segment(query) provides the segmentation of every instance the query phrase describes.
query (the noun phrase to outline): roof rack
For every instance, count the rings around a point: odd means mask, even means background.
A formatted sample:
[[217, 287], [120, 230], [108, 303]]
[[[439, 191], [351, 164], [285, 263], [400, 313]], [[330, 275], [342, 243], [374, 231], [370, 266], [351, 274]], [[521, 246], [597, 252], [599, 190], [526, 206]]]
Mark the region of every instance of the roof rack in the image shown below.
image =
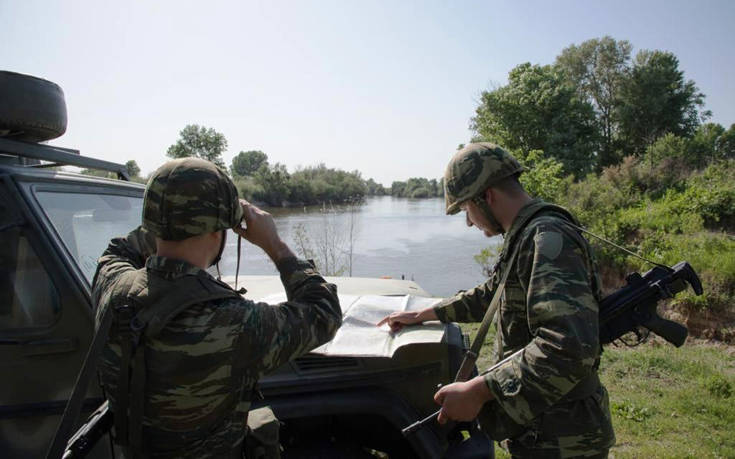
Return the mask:
[[23, 158], [31, 158], [39, 160], [48, 161], [49, 163], [26, 164], [25, 167], [36, 167], [41, 168], [67, 165], [93, 169], [97, 169], [116, 173], [119, 179], [129, 181], [130, 179], [127, 169], [125, 165], [83, 156], [77, 150], [35, 143], [30, 143], [4, 138], [0, 138], [0, 154], [6, 154]]

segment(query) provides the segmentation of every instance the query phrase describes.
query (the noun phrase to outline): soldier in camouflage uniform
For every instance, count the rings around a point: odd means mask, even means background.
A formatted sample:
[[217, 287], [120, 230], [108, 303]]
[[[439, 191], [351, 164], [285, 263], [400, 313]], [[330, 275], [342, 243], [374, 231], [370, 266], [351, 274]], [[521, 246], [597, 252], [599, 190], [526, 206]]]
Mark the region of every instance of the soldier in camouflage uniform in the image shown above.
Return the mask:
[[522, 166], [502, 148], [490, 143], [470, 144], [455, 154], [447, 168], [444, 181], [447, 215], [465, 210], [468, 225], [478, 227], [488, 236], [504, 233], [504, 245], [492, 277], [487, 282], [423, 311], [394, 313], [382, 320], [394, 330], [428, 320], [467, 322], [481, 321], [505, 269], [511, 269], [496, 317], [496, 362], [522, 349], [518, 355], [499, 367], [465, 382], [448, 385], [437, 392], [435, 400], [443, 406], [438, 421], [479, 419], [484, 430], [495, 440], [501, 441], [514, 457], [605, 457], [615, 441], [608, 404], [608, 395], [597, 375], [601, 348], [598, 337], [598, 303], [600, 299], [600, 284], [590, 246], [571, 224], [579, 225], [565, 209], [528, 196], [518, 181]]
[[[254, 388], [260, 376], [330, 340], [341, 323], [341, 312], [335, 286], [325, 282], [309, 262], [298, 259], [277, 234], [272, 216], [238, 198], [233, 182], [219, 168], [204, 160], [189, 158], [170, 161], [157, 170], [149, 180], [144, 197], [143, 225], [125, 237], [113, 239], [99, 261], [92, 292], [99, 320], [106, 308], [115, 308], [114, 320], [100, 366], [101, 379], [115, 416], [115, 439], [128, 457], [241, 457], [248, 413]], [[205, 271], [221, 257], [226, 231], [231, 229], [266, 252], [278, 268], [289, 300], [276, 306], [249, 301]], [[240, 226], [243, 218], [247, 227]]]

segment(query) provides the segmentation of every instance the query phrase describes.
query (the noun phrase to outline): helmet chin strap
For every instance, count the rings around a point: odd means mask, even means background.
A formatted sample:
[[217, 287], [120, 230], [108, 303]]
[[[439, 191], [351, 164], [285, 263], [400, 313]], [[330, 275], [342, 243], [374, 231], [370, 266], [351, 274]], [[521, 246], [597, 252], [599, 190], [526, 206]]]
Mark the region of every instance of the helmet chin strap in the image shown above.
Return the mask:
[[473, 201], [487, 220], [490, 225], [492, 231], [498, 234], [504, 234], [505, 232], [502, 226], [496, 218], [493, 213], [490, 207], [484, 198], [480, 196], [476, 196]]
[[210, 265], [211, 266], [216, 266], [217, 274], [217, 279], [221, 281], [221, 273], [219, 267], [219, 262], [223, 253], [226, 243], [226, 230], [222, 230], [222, 237], [220, 247], [217, 255]]
[[244, 287], [238, 290], [238, 282], [239, 272], [241, 257], [241, 247], [242, 235], [238, 234], [237, 257], [236, 273], [235, 284], [235, 290], [239, 292], [238, 293], [242, 294], [246, 294], [246, 289]]
[[[244, 294], [248, 291], [244, 288], [240, 288], [238, 291], [238, 284], [239, 272], [241, 257], [241, 244], [242, 238], [238, 233], [237, 256], [235, 279], [235, 289], [239, 294]], [[221, 273], [219, 267], [219, 262], [223, 253], [226, 243], [226, 237], [227, 231], [223, 229], [223, 235], [222, 240], [218, 254], [210, 266], [216, 266], [217, 274], [217, 279], [221, 281]]]

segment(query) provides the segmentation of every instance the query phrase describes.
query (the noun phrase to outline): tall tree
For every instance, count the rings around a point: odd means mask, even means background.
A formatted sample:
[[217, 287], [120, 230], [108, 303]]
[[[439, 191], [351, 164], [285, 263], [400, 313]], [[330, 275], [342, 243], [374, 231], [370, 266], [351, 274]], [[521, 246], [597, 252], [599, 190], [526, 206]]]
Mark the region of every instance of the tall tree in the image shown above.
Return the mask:
[[658, 138], [667, 133], [683, 137], [691, 137], [701, 122], [711, 114], [707, 111], [700, 111], [704, 104], [704, 94], [700, 92], [692, 80], [685, 80], [683, 72], [679, 68], [679, 60], [670, 52], [644, 50], [638, 53], [629, 77], [621, 87], [621, 102], [617, 110], [620, 121], [621, 137], [630, 153], [639, 155]]
[[718, 159], [735, 159], [735, 124], [732, 124], [729, 129], [722, 133], [716, 142], [716, 151]]
[[579, 96], [593, 105], [599, 125], [600, 145], [598, 156], [598, 167], [601, 168], [618, 162], [620, 158], [615, 143], [617, 124], [615, 113], [621, 87], [625, 80], [630, 67], [631, 45], [627, 40], [618, 41], [608, 36], [602, 38], [588, 40], [578, 45], [572, 45], [564, 49], [556, 59], [555, 65], [574, 86]]
[[138, 177], [140, 173], [140, 169], [135, 160], [130, 160], [125, 163], [125, 166], [130, 177]]
[[193, 157], [201, 158], [212, 162], [222, 169], [226, 169], [222, 157], [223, 152], [227, 149], [227, 141], [224, 135], [210, 128], [193, 124], [187, 126], [180, 132], [180, 136], [176, 143], [170, 146], [167, 151], [167, 156], [172, 158]]
[[541, 150], [560, 161], [564, 166], [565, 170], [579, 176], [583, 175], [594, 167], [594, 156], [597, 146], [594, 111], [591, 105], [578, 97], [573, 87], [566, 82], [560, 72], [552, 66], [541, 66], [524, 63], [511, 70], [508, 84], [491, 91], [482, 92], [481, 101], [471, 122], [471, 127], [478, 135], [479, 139], [495, 142], [509, 149], [519, 151], [524, 158], [531, 150]]
[[390, 195], [396, 197], [403, 197], [406, 189], [406, 182], [398, 181], [393, 181], [391, 185], [390, 191]]
[[253, 150], [249, 151], [241, 151], [232, 159], [231, 170], [231, 174], [234, 176], [251, 176], [264, 164], [268, 164], [268, 158], [266, 154], [258, 150]]
[[282, 206], [285, 201], [288, 200], [290, 194], [289, 187], [290, 176], [285, 165], [280, 163], [277, 163], [273, 165], [263, 164], [254, 175], [255, 183], [260, 186], [262, 193], [257, 195], [256, 198], [264, 201], [270, 205], [275, 206]]

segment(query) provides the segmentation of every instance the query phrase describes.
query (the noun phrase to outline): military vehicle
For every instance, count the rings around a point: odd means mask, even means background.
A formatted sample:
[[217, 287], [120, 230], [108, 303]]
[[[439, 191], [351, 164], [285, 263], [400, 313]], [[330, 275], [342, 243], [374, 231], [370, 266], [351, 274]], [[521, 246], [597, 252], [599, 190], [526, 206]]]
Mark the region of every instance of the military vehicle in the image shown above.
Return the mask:
[[[125, 166], [85, 156], [78, 151], [41, 143], [62, 135], [66, 128], [66, 108], [62, 89], [48, 81], [11, 72], [0, 72], [0, 374], [0, 455], [4, 458], [45, 456], [94, 333], [94, 316], [89, 294], [96, 261], [112, 237], [126, 234], [140, 223], [144, 186], [130, 181]], [[492, 443], [471, 423], [440, 427], [434, 424], [405, 438], [400, 430], [437, 409], [432, 398], [438, 385], [452, 382], [468, 342], [456, 324], [435, 324], [408, 328], [394, 335], [373, 325], [386, 313], [401, 308], [421, 308], [437, 300], [412, 281], [381, 279], [331, 278], [339, 287], [345, 322], [333, 341], [266, 376], [259, 385], [264, 398], [255, 405], [270, 405], [282, 423], [280, 434], [284, 457], [492, 457]], [[239, 284], [248, 288], [247, 297], [277, 302], [284, 293], [277, 276], [241, 276]], [[100, 387], [94, 381], [85, 399], [81, 421], [105, 400]], [[90, 457], [120, 457], [108, 434], [92, 450]], [[96, 177], [62, 170], [66, 165], [106, 172], [117, 178]]]

